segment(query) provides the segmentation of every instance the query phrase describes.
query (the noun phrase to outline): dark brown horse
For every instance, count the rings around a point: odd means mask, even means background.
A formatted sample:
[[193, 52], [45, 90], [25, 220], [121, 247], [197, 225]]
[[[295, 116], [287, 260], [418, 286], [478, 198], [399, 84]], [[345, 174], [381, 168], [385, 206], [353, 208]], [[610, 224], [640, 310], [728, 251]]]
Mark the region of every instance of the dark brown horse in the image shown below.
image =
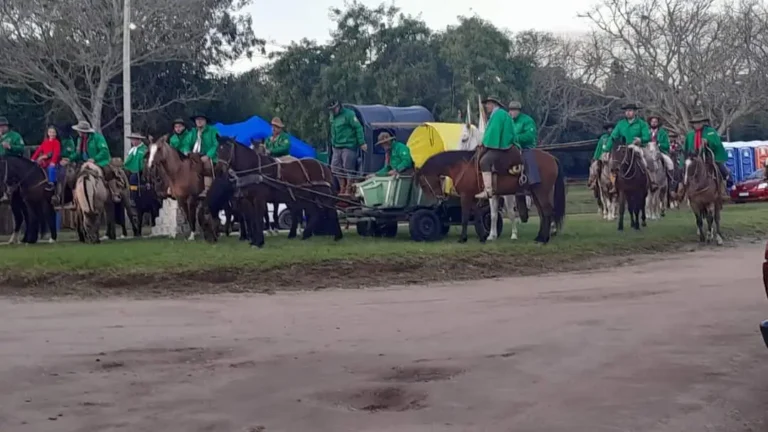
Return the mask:
[[[462, 217], [462, 229], [459, 242], [467, 242], [467, 226], [474, 210], [479, 208], [475, 197], [483, 188], [480, 172], [475, 151], [447, 151], [435, 155], [429, 158], [416, 174], [419, 183], [425, 193], [442, 198], [441, 178], [446, 177], [452, 179], [455, 190], [461, 199]], [[565, 177], [558, 161], [551, 154], [538, 150], [534, 150], [541, 177], [541, 182], [529, 189], [540, 218], [540, 229], [534, 241], [544, 244], [548, 243], [552, 233], [551, 228], [561, 229], [565, 215]], [[516, 174], [505, 172], [496, 175], [495, 196], [502, 196], [515, 195], [528, 189], [520, 185], [520, 168], [522, 164], [522, 156], [519, 150], [512, 148], [509, 152], [510, 167], [517, 167]], [[480, 240], [484, 243], [488, 233], [480, 235]]]
[[[704, 149], [704, 156], [697, 154], [688, 155], [685, 161], [684, 181], [686, 194], [690, 202], [691, 209], [695, 216], [697, 228], [700, 242], [710, 242], [714, 240], [718, 246], [723, 244], [723, 239], [720, 230], [720, 220], [723, 203], [720, 186], [722, 181], [719, 170], [713, 160], [714, 158], [710, 150]], [[707, 219], [707, 229], [706, 236], [703, 227], [703, 218]]]
[[27, 159], [14, 156], [1, 156], [0, 161], [0, 178], [2, 182], [3, 191], [7, 190], [11, 203], [11, 207], [15, 222], [14, 231], [9, 243], [15, 243], [18, 239], [23, 221], [25, 227], [25, 231], [22, 242], [32, 244], [37, 242], [40, 234], [45, 232], [46, 228], [50, 230], [51, 235], [50, 242], [57, 240], [56, 217], [51, 201], [54, 194], [54, 187], [49, 183], [47, 173], [37, 164]]
[[612, 180], [618, 193], [619, 213], [618, 230], [622, 231], [624, 227], [624, 219], [625, 209], [629, 210], [632, 228], [640, 231], [640, 220], [642, 216], [642, 225], [646, 227], [645, 205], [649, 187], [649, 179], [641, 160], [642, 156], [636, 151], [619, 141], [614, 141], [608, 165]]
[[[331, 186], [332, 176], [329, 167], [313, 159], [304, 159], [292, 162], [283, 163], [273, 158], [256, 152], [228, 138], [221, 138], [219, 142], [219, 164], [218, 168], [227, 172], [233, 177], [222, 182], [221, 177], [211, 186], [207, 201], [211, 214], [218, 214], [228, 201], [238, 194], [237, 204], [248, 224], [247, 231], [251, 238], [251, 246], [264, 247], [264, 218], [268, 202], [286, 202], [293, 215], [305, 213], [308, 219], [307, 226], [302, 235], [302, 239], [310, 238], [323, 220], [325, 215], [329, 217], [335, 232], [335, 240], [340, 240], [343, 236], [334, 206], [337, 199]], [[293, 216], [291, 234], [295, 236], [300, 217]]]

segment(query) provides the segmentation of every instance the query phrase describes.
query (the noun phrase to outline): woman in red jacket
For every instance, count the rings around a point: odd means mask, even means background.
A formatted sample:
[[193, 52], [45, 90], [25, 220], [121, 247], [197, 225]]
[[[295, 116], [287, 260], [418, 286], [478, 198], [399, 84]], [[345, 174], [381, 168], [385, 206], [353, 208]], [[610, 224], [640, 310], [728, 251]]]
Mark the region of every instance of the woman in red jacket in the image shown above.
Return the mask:
[[49, 181], [55, 184], [56, 180], [56, 169], [60, 161], [61, 149], [61, 144], [58, 138], [57, 129], [53, 126], [49, 126], [47, 130], [47, 134], [46, 138], [36, 150], [32, 156], [31, 159], [39, 164], [42, 168], [47, 170]]

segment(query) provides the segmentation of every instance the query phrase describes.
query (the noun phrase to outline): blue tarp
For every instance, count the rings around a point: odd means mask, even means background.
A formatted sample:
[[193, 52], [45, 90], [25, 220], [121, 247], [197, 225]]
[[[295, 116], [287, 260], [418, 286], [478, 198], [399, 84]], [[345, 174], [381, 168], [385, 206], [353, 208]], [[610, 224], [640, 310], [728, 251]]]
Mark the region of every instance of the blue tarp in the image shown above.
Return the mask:
[[[250, 146], [252, 140], [263, 140], [272, 135], [271, 125], [266, 121], [257, 116], [255, 116], [245, 121], [240, 123], [229, 125], [224, 125], [220, 123], [214, 125], [218, 130], [220, 135], [233, 138], [242, 145]], [[307, 157], [316, 158], [316, 150], [308, 144], [300, 140], [293, 136], [289, 136], [291, 145], [290, 151], [290, 155], [299, 158], [303, 158]]]

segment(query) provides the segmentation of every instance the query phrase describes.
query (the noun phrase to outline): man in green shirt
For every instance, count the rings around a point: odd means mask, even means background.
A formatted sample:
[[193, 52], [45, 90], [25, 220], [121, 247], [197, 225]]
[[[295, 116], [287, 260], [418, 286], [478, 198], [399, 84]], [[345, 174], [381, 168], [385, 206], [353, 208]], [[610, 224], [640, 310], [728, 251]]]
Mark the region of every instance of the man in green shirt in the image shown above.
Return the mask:
[[610, 137], [614, 127], [614, 123], [610, 122], [606, 122], [603, 126], [604, 132], [599, 138], [595, 149], [590, 167], [590, 173], [588, 183], [591, 187], [596, 186], [601, 174], [601, 170], [602, 164], [598, 162], [601, 161], [606, 162], [612, 146], [612, 141]]
[[685, 139], [684, 150], [686, 157], [690, 155], [697, 154], [705, 148], [711, 150], [723, 181], [723, 189], [731, 173], [725, 164], [728, 158], [727, 153], [717, 130], [706, 124], [710, 121], [704, 113], [697, 113], [692, 119], [693, 130], [688, 132]]
[[279, 117], [274, 117], [271, 122], [272, 130], [272, 135], [265, 142], [266, 151], [268, 155], [275, 158], [279, 158], [290, 155], [290, 136], [284, 131], [285, 126]]
[[652, 181], [649, 171], [645, 155], [642, 149], [645, 148], [650, 140], [650, 132], [649, 127], [646, 121], [636, 116], [636, 111], [640, 108], [635, 104], [628, 104], [622, 107], [625, 112], [625, 118], [621, 120], [617, 123], [610, 136], [612, 141], [623, 137], [624, 142], [639, 155], [642, 164], [649, 177], [649, 181]]
[[338, 100], [332, 100], [327, 107], [330, 111], [330, 126], [332, 154], [331, 165], [339, 179], [340, 189], [340, 194], [351, 194], [351, 180], [356, 168], [359, 148], [366, 152], [367, 148], [365, 141], [363, 127], [353, 111], [342, 106]]
[[191, 131], [187, 130], [184, 120], [178, 117], [173, 123], [173, 132], [169, 141], [169, 145], [184, 155], [188, 155], [192, 148], [192, 143], [189, 139], [195, 139], [192, 135]]
[[496, 168], [498, 172], [506, 171], [510, 168], [497, 166], [504, 158], [506, 151], [514, 145], [515, 136], [513, 120], [498, 97], [488, 97], [482, 101], [489, 118], [482, 141], [479, 145], [481, 153], [479, 164], [482, 175], [484, 190], [474, 197], [478, 199], [489, 199], [494, 195], [493, 186], [493, 169]]
[[207, 116], [203, 115], [196, 115], [191, 118], [195, 123], [196, 128], [190, 132], [193, 136], [189, 139], [192, 143], [191, 153], [200, 155], [200, 160], [202, 163], [202, 169], [204, 184], [204, 190], [201, 196], [205, 196], [213, 181], [213, 176], [214, 166], [217, 162], [218, 136], [218, 132], [216, 128], [208, 124], [209, 120]]
[[395, 176], [401, 174], [410, 174], [413, 170], [413, 161], [409, 149], [406, 144], [396, 140], [389, 132], [383, 132], [379, 134], [377, 144], [386, 150], [385, 165], [374, 175], [380, 177]]
[[7, 156], [5, 155], [23, 157], [24, 155], [24, 142], [21, 136], [18, 132], [11, 130], [11, 126], [12, 126], [6, 117], [0, 117], [0, 156]]
[[132, 133], [126, 137], [130, 139], [131, 148], [125, 161], [124, 166], [125, 170], [129, 173], [129, 183], [130, 195], [134, 203], [137, 201], [138, 195], [138, 188], [141, 182], [141, 174], [145, 166], [145, 158], [148, 149], [145, 143], [146, 137], [136, 133]]
[[656, 147], [660, 153], [660, 158], [662, 161], [668, 177], [671, 178], [674, 167], [672, 160], [669, 155], [670, 151], [670, 140], [667, 130], [663, 127], [661, 118], [657, 115], [650, 115], [648, 119], [650, 134], [650, 143], [656, 142]]
[[105, 137], [93, 129], [88, 121], [81, 121], [72, 127], [72, 128], [78, 135], [75, 145], [75, 152], [72, 159], [62, 159], [61, 165], [64, 166], [69, 163], [79, 163], [90, 162], [101, 168], [106, 184], [112, 195], [113, 201], [118, 202], [121, 198], [122, 194], [117, 185], [117, 179], [116, 174], [110, 164], [111, 160], [110, 152]]

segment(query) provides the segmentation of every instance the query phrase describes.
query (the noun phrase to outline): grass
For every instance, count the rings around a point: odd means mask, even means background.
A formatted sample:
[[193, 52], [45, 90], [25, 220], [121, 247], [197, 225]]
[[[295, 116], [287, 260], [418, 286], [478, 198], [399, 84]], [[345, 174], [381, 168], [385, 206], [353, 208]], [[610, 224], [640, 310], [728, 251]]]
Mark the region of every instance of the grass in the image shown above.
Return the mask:
[[[458, 231], [455, 227], [444, 241], [433, 243], [415, 243], [408, 238], [406, 227], [401, 226], [398, 237], [391, 239], [360, 238], [352, 228], [338, 244], [325, 237], [317, 237], [308, 241], [288, 240], [283, 236], [267, 237], [265, 249], [253, 249], [231, 237], [215, 245], [181, 240], [155, 239], [116, 241], [94, 246], [75, 243], [44, 244], [32, 246], [0, 246], [0, 273], [70, 273], [86, 271], [102, 271], [106, 273], [153, 273], [230, 268], [264, 269], [316, 263], [382, 261], [404, 262], [408, 260], [481, 258], [494, 256], [497, 260], [508, 256], [558, 260], [576, 260], [596, 257], [662, 251], [697, 241], [693, 217], [688, 209], [670, 212], [662, 221], [649, 221], [649, 226], [638, 232], [631, 231], [627, 216], [625, 232], [618, 232], [616, 223], [599, 220], [593, 205], [590, 213], [569, 215], [564, 230], [546, 247], [536, 246], [533, 242], [539, 222], [534, 218], [519, 227], [520, 240], [510, 242], [508, 220], [500, 240], [483, 245], [478, 242], [471, 227], [469, 244], [457, 244]], [[764, 235], [768, 227], [765, 223], [766, 206], [759, 204], [726, 206], [723, 215], [723, 233], [727, 239], [746, 236]]]

